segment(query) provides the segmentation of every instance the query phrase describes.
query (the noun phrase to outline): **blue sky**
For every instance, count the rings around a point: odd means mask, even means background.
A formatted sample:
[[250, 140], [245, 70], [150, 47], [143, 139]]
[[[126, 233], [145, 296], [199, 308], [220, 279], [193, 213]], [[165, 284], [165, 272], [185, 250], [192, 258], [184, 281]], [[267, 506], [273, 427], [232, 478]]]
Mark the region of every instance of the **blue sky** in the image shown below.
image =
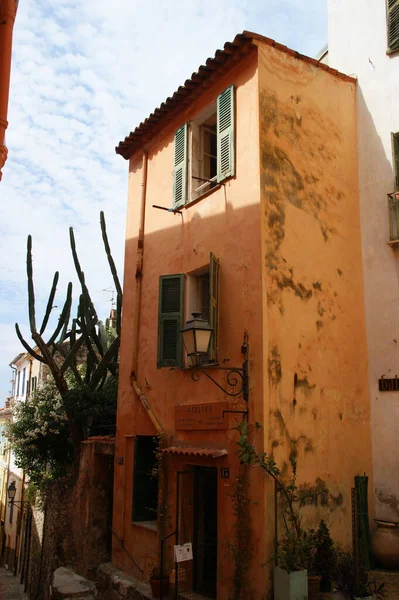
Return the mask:
[[8, 395], [11, 372], [8, 364], [22, 349], [15, 335], [14, 323], [18, 322], [28, 339], [26, 265], [26, 236], [32, 234], [38, 322], [42, 317], [54, 271], [61, 271], [53, 315], [58, 318], [68, 281], [76, 283], [69, 245], [68, 226], [74, 227], [81, 262], [99, 314], [106, 317], [111, 307], [112, 281], [104, 255], [99, 224], [99, 212], [104, 209], [111, 245], [119, 272], [122, 277], [127, 191], [127, 162], [114, 153], [114, 147], [219, 48], [244, 29], [257, 32], [313, 57], [327, 41], [327, 0], [160, 0], [116, 0], [112, 2], [79, 0], [21, 0], [15, 25], [7, 141], [9, 156], [0, 185], [1, 216], [0, 225], [0, 407]]

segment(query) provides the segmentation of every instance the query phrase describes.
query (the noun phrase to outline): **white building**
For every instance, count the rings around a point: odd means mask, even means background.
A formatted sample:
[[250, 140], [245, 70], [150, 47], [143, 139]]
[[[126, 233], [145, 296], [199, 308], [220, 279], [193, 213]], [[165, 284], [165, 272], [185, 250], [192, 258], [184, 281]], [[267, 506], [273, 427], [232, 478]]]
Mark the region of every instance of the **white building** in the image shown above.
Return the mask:
[[[17, 355], [9, 364], [13, 371], [11, 396], [7, 399], [4, 407], [0, 409], [0, 511], [1, 529], [0, 552], [0, 563], [9, 569], [14, 570], [19, 561], [21, 550], [21, 537], [24, 531], [20, 513], [25, 491], [25, 478], [23, 470], [16, 465], [14, 453], [10, 449], [6, 435], [6, 422], [13, 420], [13, 401], [27, 401], [36, 388], [41, 382], [43, 374], [42, 364], [28, 353], [23, 352]], [[9, 504], [7, 490], [13, 481], [16, 489], [15, 503]]]
[[34, 358], [28, 353], [21, 353], [14, 358], [10, 365], [14, 372], [13, 382], [12, 397], [15, 400], [25, 400], [37, 387], [41, 380], [41, 364], [38, 360]]
[[[372, 417], [372, 430], [376, 516], [382, 519], [399, 521], [399, 385], [396, 377], [399, 373], [399, 256], [398, 241], [399, 197], [392, 193], [399, 190], [399, 0], [328, 0], [328, 56], [321, 52], [319, 58], [331, 67], [356, 77], [358, 81], [357, 99], [359, 178], [360, 201], [369, 369], [369, 377]], [[391, 195], [391, 224], [388, 217], [388, 194]], [[381, 381], [381, 377], [393, 380], [389, 382]], [[383, 391], [385, 387], [395, 391]]]

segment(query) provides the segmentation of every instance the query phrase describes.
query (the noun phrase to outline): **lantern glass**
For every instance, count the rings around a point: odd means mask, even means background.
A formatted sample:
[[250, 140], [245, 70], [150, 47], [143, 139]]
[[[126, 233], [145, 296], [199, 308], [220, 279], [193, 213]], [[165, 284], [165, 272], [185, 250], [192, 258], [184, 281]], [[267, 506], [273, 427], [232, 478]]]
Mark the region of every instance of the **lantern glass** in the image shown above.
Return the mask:
[[15, 497], [16, 492], [16, 488], [15, 481], [12, 481], [9, 486], [7, 491], [8, 493], [8, 497], [10, 501], [13, 501]]
[[182, 335], [184, 346], [186, 350], [186, 351], [189, 356], [195, 353], [195, 331], [192, 329], [182, 330]]
[[201, 313], [192, 313], [194, 319], [188, 320], [181, 332], [183, 341], [187, 354], [191, 359], [193, 366], [198, 366], [201, 362], [201, 357], [206, 356], [209, 349], [213, 329], [207, 321], [201, 318]]
[[211, 338], [212, 330], [204, 329], [195, 330], [196, 344], [196, 352], [200, 354], [207, 354], [208, 352], [210, 342]]

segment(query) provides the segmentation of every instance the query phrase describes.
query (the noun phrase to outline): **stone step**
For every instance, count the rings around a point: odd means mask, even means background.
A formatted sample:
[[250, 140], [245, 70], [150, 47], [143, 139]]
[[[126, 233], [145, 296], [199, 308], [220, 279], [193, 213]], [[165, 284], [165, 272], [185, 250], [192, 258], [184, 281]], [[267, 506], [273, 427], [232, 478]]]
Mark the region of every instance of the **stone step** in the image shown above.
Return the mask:
[[205, 596], [197, 592], [179, 592], [178, 595], [179, 600], [211, 600], [210, 596]]
[[63, 567], [59, 567], [54, 573], [51, 588], [50, 598], [53, 600], [95, 600], [95, 584], [79, 575], [73, 571]]

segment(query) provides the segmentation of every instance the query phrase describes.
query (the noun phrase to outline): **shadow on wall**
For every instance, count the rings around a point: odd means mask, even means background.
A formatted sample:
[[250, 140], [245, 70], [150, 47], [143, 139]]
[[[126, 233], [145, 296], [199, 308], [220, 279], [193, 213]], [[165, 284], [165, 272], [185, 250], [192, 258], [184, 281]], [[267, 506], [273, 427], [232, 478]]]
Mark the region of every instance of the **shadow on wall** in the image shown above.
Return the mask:
[[[398, 310], [399, 290], [399, 259], [396, 250], [388, 246], [389, 236], [389, 227], [387, 194], [394, 192], [394, 172], [383, 143], [375, 125], [360, 86], [358, 86], [357, 101], [358, 109], [359, 169], [360, 210], [365, 290], [365, 299], [369, 368], [371, 408], [371, 422], [375, 495], [375, 514], [380, 519], [399, 521], [399, 481], [397, 477], [399, 462], [399, 450], [397, 442], [397, 425], [398, 419], [397, 404], [398, 396], [389, 392], [381, 394], [378, 390], [378, 380], [383, 373], [388, 377], [394, 377], [399, 370], [398, 352], [399, 330], [399, 314]], [[391, 131], [386, 131], [385, 135], [390, 135]]]

